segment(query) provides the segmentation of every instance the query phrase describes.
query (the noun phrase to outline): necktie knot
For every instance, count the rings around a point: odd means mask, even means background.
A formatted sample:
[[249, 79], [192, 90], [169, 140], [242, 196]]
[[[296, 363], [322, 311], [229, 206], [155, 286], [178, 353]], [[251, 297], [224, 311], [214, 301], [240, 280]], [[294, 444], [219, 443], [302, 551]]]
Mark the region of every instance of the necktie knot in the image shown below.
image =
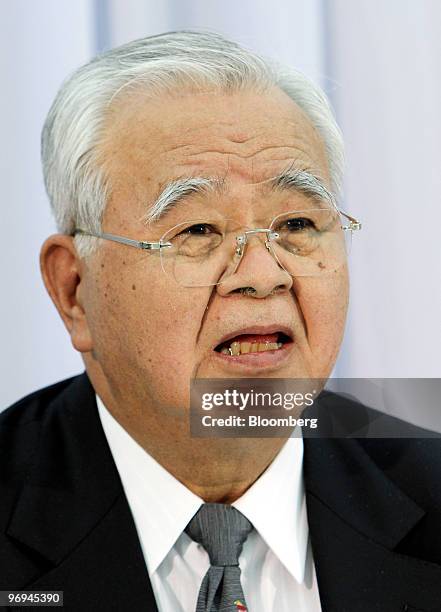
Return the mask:
[[185, 531], [195, 541], [201, 544], [207, 552], [212, 566], [237, 566], [239, 557], [244, 543], [253, 527], [245, 516], [232, 506], [215, 503], [206, 503], [201, 506], [199, 510], [188, 524]]

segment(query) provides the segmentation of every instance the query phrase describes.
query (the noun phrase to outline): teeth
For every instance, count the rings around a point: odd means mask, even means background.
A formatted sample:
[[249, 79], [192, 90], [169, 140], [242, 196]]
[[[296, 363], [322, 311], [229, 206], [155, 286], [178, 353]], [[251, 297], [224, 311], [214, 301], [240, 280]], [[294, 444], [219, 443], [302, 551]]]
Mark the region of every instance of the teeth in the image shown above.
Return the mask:
[[245, 354], [250, 352], [251, 347], [251, 343], [249, 342], [243, 342], [241, 343], [240, 344], [240, 350], [241, 354]]
[[267, 344], [267, 346], [268, 348], [265, 350], [276, 350], [281, 347], [279, 347], [279, 343], [271, 343]]
[[220, 351], [223, 354], [235, 356], [242, 354], [254, 353], [280, 349], [283, 345], [283, 342], [269, 343], [259, 343], [243, 342], [241, 343], [236, 341], [232, 342], [229, 348], [224, 348]]
[[230, 346], [231, 353], [234, 357], [235, 356], [239, 355], [241, 351], [241, 347], [239, 342], [233, 342]]

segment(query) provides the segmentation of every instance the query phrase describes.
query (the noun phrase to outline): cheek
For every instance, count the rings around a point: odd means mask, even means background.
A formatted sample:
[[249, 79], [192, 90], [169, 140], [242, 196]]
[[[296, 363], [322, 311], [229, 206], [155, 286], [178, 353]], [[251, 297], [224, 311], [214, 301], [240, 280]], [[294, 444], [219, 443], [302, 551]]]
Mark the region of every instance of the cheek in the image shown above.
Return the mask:
[[94, 288], [95, 294], [95, 305], [92, 311], [92, 327], [98, 362], [106, 362], [107, 368], [126, 370], [130, 370], [130, 376], [136, 375], [159, 381], [170, 381], [170, 374], [178, 378], [190, 377], [196, 357], [195, 347], [198, 331], [205, 307], [205, 303], [197, 291], [193, 293], [174, 285], [159, 269], [147, 275], [144, 266], [140, 269], [139, 260], [131, 263], [128, 257], [117, 262], [108, 262], [99, 275]]
[[127, 334], [136, 338], [136, 346], [137, 360], [142, 364], [146, 358], [151, 365], [151, 369], [157, 376], [165, 374], [168, 378], [172, 371], [174, 376], [187, 374], [191, 371], [193, 362], [195, 358], [195, 344], [200, 319], [197, 305], [190, 302], [176, 299], [171, 295], [166, 296], [162, 292], [155, 295], [164, 295], [161, 299], [148, 300], [146, 308], [140, 313], [136, 310], [136, 304], [130, 304], [131, 313], [137, 312], [133, 317], [133, 322], [130, 327], [139, 327], [138, 334], [129, 329]]
[[320, 350], [333, 355], [338, 351], [343, 335], [347, 311], [349, 291], [347, 269], [346, 267], [331, 275], [318, 279], [303, 279], [300, 284], [298, 299], [303, 314], [308, 335], [308, 341], [312, 350]]

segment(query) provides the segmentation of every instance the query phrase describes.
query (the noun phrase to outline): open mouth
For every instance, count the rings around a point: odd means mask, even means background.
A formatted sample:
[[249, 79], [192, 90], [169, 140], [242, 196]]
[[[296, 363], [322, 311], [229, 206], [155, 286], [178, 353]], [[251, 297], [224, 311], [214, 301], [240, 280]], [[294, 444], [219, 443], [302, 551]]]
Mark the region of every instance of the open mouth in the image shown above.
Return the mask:
[[277, 351], [281, 349], [286, 345], [293, 342], [292, 338], [282, 331], [269, 334], [244, 334], [238, 335], [223, 342], [216, 346], [214, 350], [221, 354], [233, 357], [246, 354], [257, 354], [270, 351]]

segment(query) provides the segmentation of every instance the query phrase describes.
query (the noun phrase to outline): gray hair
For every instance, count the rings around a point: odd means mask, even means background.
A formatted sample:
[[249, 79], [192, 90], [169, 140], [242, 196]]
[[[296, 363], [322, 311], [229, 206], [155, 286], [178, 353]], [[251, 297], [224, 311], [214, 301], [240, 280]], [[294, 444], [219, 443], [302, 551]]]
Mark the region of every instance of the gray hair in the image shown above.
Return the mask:
[[[72, 234], [75, 228], [83, 227], [99, 234], [107, 199], [111, 188], [97, 159], [98, 147], [108, 109], [114, 99], [142, 83], [153, 96], [185, 84], [214, 87], [226, 91], [238, 91], [252, 88], [262, 92], [275, 85], [286, 93], [306, 114], [323, 139], [327, 155], [333, 193], [338, 197], [341, 190], [344, 160], [343, 140], [326, 95], [302, 73], [261, 57], [218, 34], [192, 31], [178, 31], [136, 40], [100, 55], [78, 70], [63, 83], [49, 111], [42, 133], [42, 160], [45, 183], [58, 228], [61, 233]], [[97, 239], [78, 236], [74, 239], [80, 255], [84, 257], [95, 251]]]

